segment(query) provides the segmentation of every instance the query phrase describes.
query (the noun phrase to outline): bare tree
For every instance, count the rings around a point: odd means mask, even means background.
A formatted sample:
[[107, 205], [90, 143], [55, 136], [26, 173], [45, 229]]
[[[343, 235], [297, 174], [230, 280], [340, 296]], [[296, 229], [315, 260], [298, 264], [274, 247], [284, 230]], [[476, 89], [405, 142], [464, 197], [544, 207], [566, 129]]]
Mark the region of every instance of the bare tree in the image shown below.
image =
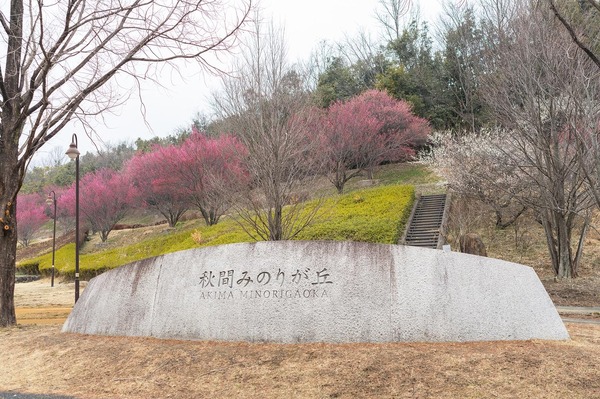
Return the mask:
[[352, 65], [352, 69], [361, 90], [366, 90], [374, 87], [376, 82], [377, 75], [385, 73], [386, 69], [389, 65], [389, 61], [384, 52], [384, 48], [370, 36], [367, 31], [361, 30], [354, 36], [345, 36], [343, 43], [339, 44], [338, 49], [339, 54], [344, 57], [349, 65]]
[[[509, 27], [519, 8], [523, 5], [523, 1], [505, 0], [477, 0], [476, 10], [481, 14], [487, 28], [487, 33], [486, 42], [496, 43], [505, 39]], [[465, 5], [466, 1], [462, 3]]]
[[307, 90], [314, 91], [318, 88], [319, 78], [326, 71], [333, 58], [337, 57], [338, 55], [332, 44], [326, 41], [321, 41], [311, 53], [307, 61], [302, 66], [302, 73], [305, 78], [305, 86]]
[[[539, 5], [543, 7], [547, 6], [566, 31], [574, 44], [600, 69], [600, 3], [596, 0], [581, 0], [576, 3], [566, 2], [559, 2], [552, 0], [540, 0]], [[577, 133], [578, 152], [580, 157], [580, 164], [585, 174], [587, 184], [593, 195], [597, 206], [600, 207], [600, 144], [598, 140], [597, 129], [594, 118], [588, 118], [586, 123], [581, 123], [571, 126], [572, 130]], [[596, 98], [596, 104], [600, 101], [596, 94], [588, 90], [587, 95]], [[594, 116], [597, 109], [589, 109], [589, 103], [586, 112]], [[596, 84], [589, 88], [595, 90]]]
[[303, 89], [303, 77], [286, 62], [286, 49], [283, 30], [270, 25], [257, 23], [242, 61], [237, 67], [239, 76], [225, 79], [222, 93], [216, 94], [214, 101], [216, 110], [229, 125], [229, 129], [237, 135], [248, 151], [247, 166], [252, 182], [249, 190], [242, 195], [237, 203], [237, 210], [242, 226], [254, 239], [279, 240], [292, 238], [311, 222], [318, 208], [318, 203], [313, 203], [307, 210], [302, 193], [303, 187], [311, 188], [311, 180], [316, 177], [312, 166], [311, 155], [318, 143], [309, 139], [308, 131], [313, 119], [310, 94]]
[[572, 41], [548, 9], [524, 2], [528, 6], [521, 8], [509, 27], [509, 39], [498, 44], [495, 71], [485, 76], [482, 82], [488, 102], [498, 120], [508, 131], [504, 148], [497, 148], [506, 155], [506, 162], [514, 166], [528, 183], [528, 189], [519, 195], [519, 201], [532, 209], [545, 230], [548, 247], [554, 270], [558, 278], [576, 277], [585, 237], [589, 223], [589, 210], [594, 204], [592, 194], [586, 181], [578, 144], [580, 135], [578, 127], [585, 126], [598, 126], [600, 115], [597, 96], [600, 91], [600, 72], [590, 60]]
[[567, 31], [573, 41], [590, 59], [600, 69], [600, 48], [598, 41], [600, 38], [600, 29], [597, 28], [600, 21], [600, 3], [596, 0], [579, 0], [577, 5], [570, 2], [557, 2], [554, 0], [541, 0], [541, 4], [547, 4], [554, 15]]
[[47, 154], [45, 158], [42, 162], [42, 166], [49, 168], [58, 167], [62, 165], [68, 159], [65, 155], [65, 151], [63, 147], [56, 146], [51, 149]]
[[399, 39], [402, 33], [403, 27], [403, 19], [410, 11], [412, 4], [412, 0], [379, 0], [379, 4], [380, 6], [375, 15], [376, 18], [383, 28], [385, 32], [385, 39], [389, 42]]
[[[504, 149], [508, 148], [509, 144], [506, 133], [498, 130], [489, 130], [478, 133], [453, 134], [449, 132], [438, 132], [432, 136], [431, 141], [434, 150], [422, 158], [435, 168], [437, 172], [447, 180], [449, 188], [461, 198], [479, 201], [492, 210], [496, 218], [496, 227], [503, 229], [513, 225], [528, 207], [518, 200], [529, 193], [530, 182], [511, 161]], [[468, 232], [461, 230], [461, 234]]]
[[86, 126], [86, 117], [97, 115], [120, 101], [108, 84], [120, 78], [157, 79], [158, 65], [173, 64], [178, 59], [193, 61], [206, 68], [212, 68], [206, 57], [212, 53], [228, 50], [236, 38], [236, 33], [247, 20], [252, 0], [241, 0], [238, 8], [225, 1], [177, 0], [69, 0], [53, 2], [13, 0], [9, 4], [5, 1], [0, 9], [0, 23], [2, 27], [2, 47], [0, 54], [5, 64], [0, 70], [0, 94], [1, 98], [0, 133], [0, 229], [0, 327], [16, 323], [13, 302], [16, 247], [16, 198], [22, 184], [27, 164], [38, 150], [71, 122], [75, 120]]

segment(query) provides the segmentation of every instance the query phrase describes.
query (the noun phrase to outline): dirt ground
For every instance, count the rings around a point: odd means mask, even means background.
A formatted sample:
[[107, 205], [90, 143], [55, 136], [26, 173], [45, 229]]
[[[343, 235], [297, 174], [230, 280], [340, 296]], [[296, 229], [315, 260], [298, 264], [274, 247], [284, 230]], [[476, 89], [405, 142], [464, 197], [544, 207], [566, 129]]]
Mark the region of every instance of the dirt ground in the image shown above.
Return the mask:
[[[49, 279], [40, 279], [42, 280], [24, 283], [19, 283], [15, 285], [15, 305], [17, 308], [54, 307], [72, 307], [74, 302], [74, 282], [67, 283], [61, 282], [57, 279], [53, 288]], [[82, 293], [86, 285], [86, 281], [80, 281], [80, 293]]]
[[551, 298], [556, 306], [575, 306], [596, 307], [600, 307], [600, 273], [594, 272], [571, 281], [556, 282], [553, 277], [549, 276], [540, 278]]
[[[45, 279], [26, 283], [19, 283], [15, 285], [15, 302], [17, 318], [17, 322], [24, 325], [33, 324], [63, 324], [71, 310], [74, 303], [74, 282], [65, 283], [55, 280], [55, 287], [51, 287], [50, 279]], [[80, 294], [85, 289], [86, 281], [80, 282]]]
[[52, 289], [48, 280], [16, 285], [16, 303], [19, 310], [19, 326], [0, 330], [0, 398], [19, 393], [68, 395], [80, 398], [193, 398], [216, 397], [265, 398], [293, 397], [298, 398], [548, 398], [600, 398], [600, 325], [566, 324], [572, 339], [564, 342], [540, 341], [459, 343], [324, 344], [320, 343], [295, 345], [162, 340], [147, 338], [91, 336], [61, 333], [60, 328], [73, 303], [73, 284], [58, 284]]
[[9, 393], [19, 392], [70, 395], [80, 398], [202, 398], [206, 397], [273, 398], [504, 398], [600, 398], [600, 369], [596, 366], [600, 355], [600, 326], [568, 324], [572, 340], [564, 342], [536, 341], [432, 344], [428, 343], [358, 344], [297, 344], [293, 345], [160, 340], [148, 338], [89, 336], [59, 333], [59, 326], [23, 326], [0, 330], [0, 392]]

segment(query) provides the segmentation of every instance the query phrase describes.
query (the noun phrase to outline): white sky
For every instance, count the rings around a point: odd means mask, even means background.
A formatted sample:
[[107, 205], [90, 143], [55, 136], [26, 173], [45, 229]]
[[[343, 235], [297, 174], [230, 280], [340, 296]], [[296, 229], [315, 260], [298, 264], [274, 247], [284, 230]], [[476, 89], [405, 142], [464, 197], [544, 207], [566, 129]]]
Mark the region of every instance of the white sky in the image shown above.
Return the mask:
[[[165, 89], [150, 83], [144, 88], [142, 94], [146, 111], [147, 126], [142, 115], [140, 103], [135, 92], [123, 106], [104, 116], [104, 123], [95, 124], [97, 132], [103, 141], [115, 144], [124, 141], [134, 142], [137, 137], [147, 139], [157, 136], [163, 137], [173, 133], [177, 128], [190, 125], [193, 117], [197, 112], [210, 113], [209, 94], [218, 88], [218, 79], [211, 76], [202, 76], [190, 66], [184, 70], [187, 75], [185, 81], [173, 76], [164, 76]], [[379, 0], [261, 0], [264, 16], [268, 18], [272, 16], [275, 22], [284, 26], [291, 61], [306, 59], [321, 41], [336, 42], [342, 41], [346, 35], [351, 37], [362, 29], [377, 37], [380, 27], [375, 18], [375, 10]], [[434, 22], [441, 9], [441, 0], [413, 0], [414, 5], [419, 5], [422, 18]], [[67, 128], [47, 144], [36, 158], [41, 161], [47, 152], [58, 146], [67, 149], [74, 129]], [[93, 142], [82, 132], [74, 132], [78, 134], [79, 147], [82, 153], [95, 152]]]

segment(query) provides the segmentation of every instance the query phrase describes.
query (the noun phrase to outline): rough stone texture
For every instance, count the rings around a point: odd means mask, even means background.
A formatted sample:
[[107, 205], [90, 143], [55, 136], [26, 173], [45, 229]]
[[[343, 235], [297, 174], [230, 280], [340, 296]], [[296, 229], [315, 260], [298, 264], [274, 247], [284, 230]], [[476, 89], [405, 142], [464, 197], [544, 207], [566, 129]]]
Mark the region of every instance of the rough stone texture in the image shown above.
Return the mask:
[[553, 304], [534, 271], [529, 267], [489, 258], [415, 247], [347, 242], [306, 242], [290, 241], [236, 244], [178, 252], [123, 266], [92, 279], [64, 325], [62, 331], [95, 334], [147, 336], [182, 339], [305, 342], [466, 341], [484, 340], [568, 339], [568, 334]]
[[487, 256], [487, 252], [484, 243], [480, 236], [474, 233], [468, 233], [461, 236], [459, 240], [460, 252], [468, 254], [476, 255], [481, 256]]

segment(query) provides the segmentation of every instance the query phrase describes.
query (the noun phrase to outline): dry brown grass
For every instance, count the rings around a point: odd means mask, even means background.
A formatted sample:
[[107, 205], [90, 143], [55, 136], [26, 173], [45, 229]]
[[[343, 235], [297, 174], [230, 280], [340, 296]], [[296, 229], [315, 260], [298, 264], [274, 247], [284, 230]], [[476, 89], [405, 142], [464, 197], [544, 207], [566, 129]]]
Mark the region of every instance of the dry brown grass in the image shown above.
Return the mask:
[[64, 394], [85, 398], [190, 398], [215, 397], [270, 398], [304, 397], [311, 398], [393, 397], [399, 398], [600, 398], [600, 373], [597, 362], [600, 357], [600, 326], [568, 325], [572, 340], [567, 342], [538, 341], [434, 344], [430, 343], [392, 344], [298, 344], [294, 345], [180, 341], [145, 338], [90, 336], [60, 333], [58, 326], [26, 326], [0, 330], [0, 391]]
[[[572, 340], [565, 342], [537, 341], [461, 343], [325, 344], [305, 344], [293, 345], [162, 340], [147, 338], [90, 336], [60, 333], [60, 326], [22, 326], [0, 330], [0, 391], [62, 394], [85, 398], [169, 398], [236, 397], [256, 398], [287, 397], [323, 398], [327, 397], [464, 398], [600, 398], [600, 371], [596, 365], [600, 355], [600, 325], [567, 324]], [[60, 284], [51, 290], [46, 281], [17, 284], [17, 303], [20, 313], [19, 322], [41, 322], [34, 318], [55, 314], [52, 322], [61, 323], [68, 305], [72, 303], [73, 284]], [[47, 309], [47, 302], [61, 303], [63, 308]]]
[[[59, 308], [72, 307], [74, 303], [74, 282], [67, 283], [56, 280], [54, 287], [51, 287], [50, 279], [46, 279], [24, 283], [19, 283], [15, 285], [15, 294], [14, 298], [16, 308], [23, 308], [57, 307]], [[81, 280], [80, 287], [81, 293], [86, 288], [87, 282]]]

